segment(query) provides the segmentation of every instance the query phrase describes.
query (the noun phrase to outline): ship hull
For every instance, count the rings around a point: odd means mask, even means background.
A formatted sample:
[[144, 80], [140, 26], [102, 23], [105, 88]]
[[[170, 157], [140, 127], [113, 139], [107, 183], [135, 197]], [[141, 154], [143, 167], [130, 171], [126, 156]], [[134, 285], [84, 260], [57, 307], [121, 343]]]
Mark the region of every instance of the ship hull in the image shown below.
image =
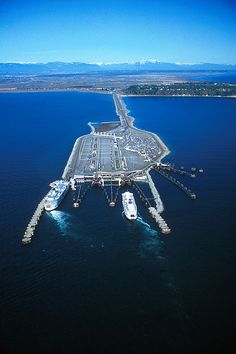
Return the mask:
[[132, 216], [128, 213], [124, 211], [124, 213], [127, 219], [131, 221], [138, 219], [137, 218], [137, 216]]
[[58, 189], [57, 194], [56, 193], [54, 197], [53, 191], [54, 192], [53, 190], [50, 191], [45, 201], [44, 207], [46, 211], [50, 211], [54, 210], [59, 206], [66, 195], [68, 191], [69, 187], [69, 183], [63, 181], [60, 186], [62, 187]]
[[128, 220], [132, 221], [137, 219], [137, 209], [135, 201], [132, 193], [126, 192], [122, 194], [122, 201], [124, 212], [125, 215]]

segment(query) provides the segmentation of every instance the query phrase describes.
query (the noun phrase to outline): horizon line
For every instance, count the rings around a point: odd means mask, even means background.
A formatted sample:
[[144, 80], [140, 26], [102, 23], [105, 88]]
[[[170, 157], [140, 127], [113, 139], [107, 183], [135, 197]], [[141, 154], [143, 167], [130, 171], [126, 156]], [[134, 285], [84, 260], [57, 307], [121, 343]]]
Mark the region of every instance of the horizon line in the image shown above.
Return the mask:
[[208, 64], [218, 65], [235, 66], [236, 64], [236, 63], [225, 63], [203, 62], [174, 62], [162, 61], [155, 59], [141, 59], [137, 61], [133, 60], [108, 62], [104, 61], [88, 61], [90, 62], [82, 61], [65, 61], [61, 60], [45, 61], [47, 62], [41, 61], [38, 62], [34, 61], [1, 61], [0, 64], [19, 64], [23, 65], [32, 64], [47, 64], [54, 63], [75, 64], [80, 64], [95, 65], [99, 66], [108, 65], [112, 65], [131, 64], [129, 65], [136, 64], [140, 64], [142, 65], [147, 63], [152, 64], [167, 64], [184, 65], [189, 66]]

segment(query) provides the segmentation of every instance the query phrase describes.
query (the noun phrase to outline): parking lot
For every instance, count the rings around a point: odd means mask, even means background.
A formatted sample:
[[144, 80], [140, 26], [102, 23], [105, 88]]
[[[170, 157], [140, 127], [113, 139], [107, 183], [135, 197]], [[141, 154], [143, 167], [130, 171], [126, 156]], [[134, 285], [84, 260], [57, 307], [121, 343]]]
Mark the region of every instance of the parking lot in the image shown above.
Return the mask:
[[116, 135], [104, 135], [92, 134], [82, 137], [77, 153], [75, 166], [73, 173], [75, 175], [92, 175], [96, 172], [103, 173], [113, 173], [118, 171], [129, 172], [137, 170], [142, 170], [158, 159], [162, 152], [161, 148], [150, 133], [131, 129], [129, 129], [122, 134], [120, 132]]

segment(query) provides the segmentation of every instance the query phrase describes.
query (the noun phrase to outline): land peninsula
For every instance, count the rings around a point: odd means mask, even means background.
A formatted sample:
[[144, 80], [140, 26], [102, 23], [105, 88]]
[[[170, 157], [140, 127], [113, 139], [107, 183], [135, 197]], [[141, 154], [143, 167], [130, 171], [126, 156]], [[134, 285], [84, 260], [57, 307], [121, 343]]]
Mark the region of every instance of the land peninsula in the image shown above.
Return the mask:
[[59, 91], [81, 91], [88, 92], [109, 93], [118, 92], [122, 95], [163, 96], [175, 96], [236, 97], [236, 65], [211, 64], [207, 63], [193, 64], [169, 63], [160, 62], [157, 60], [141, 60], [143, 61], [132, 63], [100, 63], [96, 64], [75, 62], [68, 63], [64, 62], [38, 63], [0, 63], [0, 92], [36, 92]]

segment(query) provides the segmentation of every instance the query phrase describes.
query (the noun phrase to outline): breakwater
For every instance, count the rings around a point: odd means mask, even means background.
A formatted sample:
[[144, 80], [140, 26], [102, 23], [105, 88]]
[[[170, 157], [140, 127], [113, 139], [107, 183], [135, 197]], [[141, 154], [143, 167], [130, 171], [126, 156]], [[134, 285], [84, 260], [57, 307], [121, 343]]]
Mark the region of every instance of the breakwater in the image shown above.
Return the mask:
[[44, 208], [45, 198], [46, 200], [47, 194], [41, 201], [38, 205], [27, 227], [23, 237], [22, 239], [22, 243], [24, 244], [28, 244], [31, 243], [31, 240], [33, 236], [39, 221], [45, 209]]
[[78, 156], [78, 152], [82, 143], [83, 137], [78, 137], [80, 138], [77, 138], [74, 144], [73, 148], [66, 165], [63, 172], [62, 177], [62, 179], [67, 180], [69, 180], [75, 168], [76, 163]]

